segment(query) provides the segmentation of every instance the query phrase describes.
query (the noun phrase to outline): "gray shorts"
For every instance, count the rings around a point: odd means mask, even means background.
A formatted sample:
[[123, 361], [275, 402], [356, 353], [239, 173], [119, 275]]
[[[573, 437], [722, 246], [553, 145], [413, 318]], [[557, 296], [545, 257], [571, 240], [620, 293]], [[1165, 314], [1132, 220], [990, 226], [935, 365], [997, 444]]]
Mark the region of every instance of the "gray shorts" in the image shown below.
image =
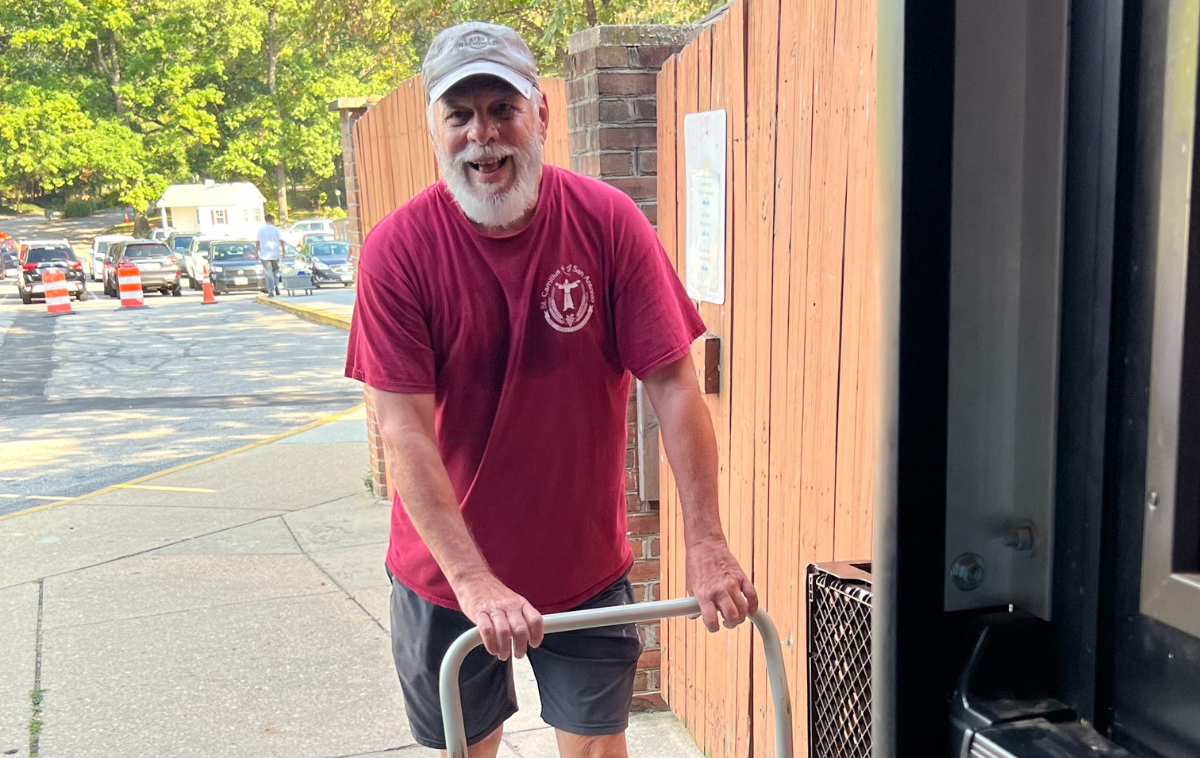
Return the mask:
[[[543, 721], [559, 729], [578, 735], [620, 734], [627, 727], [637, 663], [643, 647], [635, 624], [546, 635], [541, 646], [528, 652], [541, 695]], [[422, 746], [445, 750], [438, 684], [441, 661], [451, 642], [474, 625], [462, 613], [429, 603], [392, 577], [391, 612], [392, 650], [414, 739]], [[502, 662], [479, 647], [466, 656], [460, 676], [467, 744], [474, 744], [487, 736], [518, 711], [511, 661]], [[630, 604], [634, 602], [631, 584], [624, 577], [575, 608], [580, 609]]]

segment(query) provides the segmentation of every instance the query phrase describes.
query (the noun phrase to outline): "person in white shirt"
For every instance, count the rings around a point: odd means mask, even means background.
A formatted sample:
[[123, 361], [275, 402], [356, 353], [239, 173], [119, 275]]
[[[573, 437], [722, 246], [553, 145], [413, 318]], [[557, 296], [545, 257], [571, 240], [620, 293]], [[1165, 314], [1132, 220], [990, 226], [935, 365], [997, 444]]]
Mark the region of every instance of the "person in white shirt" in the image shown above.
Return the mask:
[[273, 297], [280, 294], [280, 262], [283, 244], [281, 233], [275, 223], [274, 215], [268, 214], [264, 217], [266, 222], [257, 232], [257, 249], [259, 259], [263, 266], [266, 282], [268, 296]]

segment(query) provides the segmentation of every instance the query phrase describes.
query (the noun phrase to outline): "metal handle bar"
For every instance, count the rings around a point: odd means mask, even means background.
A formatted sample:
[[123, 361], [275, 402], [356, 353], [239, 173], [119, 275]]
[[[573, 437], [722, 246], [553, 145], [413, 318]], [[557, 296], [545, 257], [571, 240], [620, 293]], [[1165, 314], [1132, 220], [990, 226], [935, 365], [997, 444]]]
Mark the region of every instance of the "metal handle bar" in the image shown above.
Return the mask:
[[[699, 601], [693, 598], [678, 599], [592, 609], [545, 615], [543, 631], [547, 634], [649, 621], [659, 619], [700, 614]], [[449, 758], [467, 758], [468, 750], [459, 685], [460, 668], [468, 653], [484, 643], [477, 628], [464, 633], [450, 645], [441, 665], [440, 676], [440, 699]], [[762, 637], [767, 671], [772, 693], [775, 717], [775, 754], [777, 758], [793, 758], [792, 729], [792, 710], [780, 640], [775, 626], [766, 612], [761, 608], [750, 618]]]

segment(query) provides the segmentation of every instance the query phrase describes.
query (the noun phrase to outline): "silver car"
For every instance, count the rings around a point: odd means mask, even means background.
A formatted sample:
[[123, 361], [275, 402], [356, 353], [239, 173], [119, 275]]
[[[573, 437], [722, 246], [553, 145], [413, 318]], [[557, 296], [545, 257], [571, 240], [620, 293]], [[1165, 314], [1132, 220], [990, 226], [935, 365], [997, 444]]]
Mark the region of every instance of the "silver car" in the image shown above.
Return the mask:
[[91, 277], [93, 281], [102, 281], [104, 277], [104, 262], [105, 254], [109, 246], [117, 242], [126, 241], [132, 241], [134, 237], [127, 235], [99, 235], [93, 239], [91, 250]]
[[205, 277], [205, 267], [209, 265], [208, 259], [211, 247], [213, 243], [229, 239], [228, 237], [214, 236], [198, 236], [193, 238], [190, 246], [183, 256], [183, 272], [187, 279], [189, 288], [193, 290], [200, 289]]
[[138, 267], [143, 291], [157, 290], [164, 295], [181, 296], [182, 292], [178, 268], [178, 256], [163, 243], [146, 240], [137, 240], [129, 242], [120, 242], [110, 246], [106, 254], [104, 290], [109, 297], [119, 297], [119, 266], [127, 262], [132, 263]]

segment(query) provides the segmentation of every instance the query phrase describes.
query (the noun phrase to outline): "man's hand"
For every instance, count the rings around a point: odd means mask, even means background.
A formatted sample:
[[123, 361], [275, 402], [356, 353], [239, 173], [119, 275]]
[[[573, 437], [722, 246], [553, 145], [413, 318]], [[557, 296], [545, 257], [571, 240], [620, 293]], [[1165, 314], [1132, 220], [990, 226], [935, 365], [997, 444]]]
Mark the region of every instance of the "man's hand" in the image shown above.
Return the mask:
[[486, 650], [503, 661], [508, 659], [510, 652], [518, 658], [524, 657], [528, 648], [540, 646], [543, 638], [543, 617], [525, 598], [509, 589], [491, 574], [465, 579], [454, 588], [463, 613], [479, 628]]
[[688, 591], [700, 601], [702, 622], [711, 633], [719, 630], [718, 611], [724, 620], [724, 625], [731, 629], [741, 623], [758, 609], [758, 597], [753, 585], [740, 566], [722, 537], [688, 545], [686, 549]]

